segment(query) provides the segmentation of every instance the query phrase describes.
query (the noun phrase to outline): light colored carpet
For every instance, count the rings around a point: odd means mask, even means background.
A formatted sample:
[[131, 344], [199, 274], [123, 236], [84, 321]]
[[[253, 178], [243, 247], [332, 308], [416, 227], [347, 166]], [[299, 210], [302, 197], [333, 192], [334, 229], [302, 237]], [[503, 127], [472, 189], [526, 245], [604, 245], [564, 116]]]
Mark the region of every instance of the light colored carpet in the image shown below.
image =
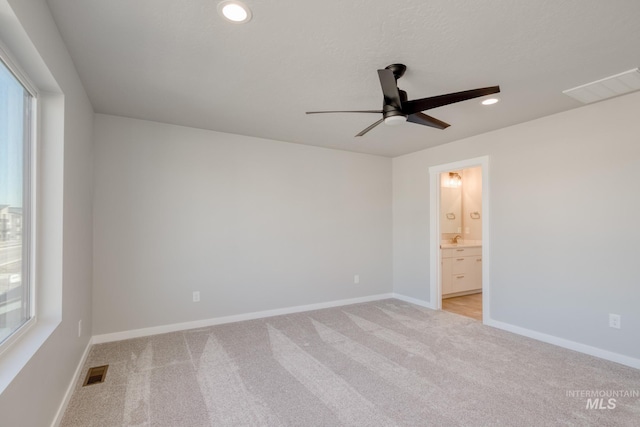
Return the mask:
[[[459, 426], [550, 426], [555, 425], [640, 426], [640, 397], [624, 397], [640, 390], [640, 371], [494, 329], [468, 318], [449, 313], [425, 309], [393, 299], [374, 302], [275, 317], [98, 345], [92, 347], [81, 380], [91, 366], [110, 364], [105, 383], [76, 388], [63, 419], [62, 426], [186, 426]], [[607, 407], [611, 393], [627, 391], [616, 398], [612, 409], [589, 409], [587, 393], [604, 393], [603, 408]]]

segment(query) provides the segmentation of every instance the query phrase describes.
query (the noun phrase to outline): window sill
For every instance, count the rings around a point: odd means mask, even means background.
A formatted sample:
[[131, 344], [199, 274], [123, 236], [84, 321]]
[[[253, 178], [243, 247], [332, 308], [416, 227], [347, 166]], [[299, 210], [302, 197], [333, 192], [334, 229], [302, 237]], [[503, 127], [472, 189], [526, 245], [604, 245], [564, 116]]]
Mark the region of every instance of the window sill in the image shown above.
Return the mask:
[[41, 347], [61, 322], [60, 319], [37, 319], [33, 325], [24, 325], [28, 328], [17, 340], [9, 345], [9, 347], [0, 354], [0, 395], [5, 390]]

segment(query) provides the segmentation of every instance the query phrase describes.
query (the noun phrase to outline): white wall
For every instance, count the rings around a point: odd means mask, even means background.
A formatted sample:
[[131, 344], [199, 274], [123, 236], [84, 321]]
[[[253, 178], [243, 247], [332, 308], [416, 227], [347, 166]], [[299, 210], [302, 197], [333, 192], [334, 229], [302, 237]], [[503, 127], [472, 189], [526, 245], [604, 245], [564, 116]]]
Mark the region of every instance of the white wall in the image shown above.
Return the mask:
[[[463, 177], [462, 190], [462, 225], [463, 229], [462, 234], [464, 239], [469, 240], [482, 240], [482, 167], [473, 167], [471, 168], [466, 168], [460, 173]], [[476, 212], [480, 213], [480, 218], [476, 219], [472, 218], [471, 214]]]
[[[482, 237], [491, 241], [490, 257], [491, 317], [495, 320], [636, 358], [640, 358], [640, 311], [638, 305], [640, 290], [637, 268], [638, 256], [640, 197], [636, 172], [640, 169], [640, 92], [621, 97], [393, 159], [394, 292], [429, 301], [429, 182], [428, 167], [486, 155], [490, 156], [490, 235]], [[608, 327], [608, 313], [622, 314], [622, 329], [616, 330]]]
[[[94, 126], [96, 143], [94, 225], [94, 334], [101, 334], [391, 292], [391, 160], [386, 158], [96, 114]], [[201, 291], [201, 303], [192, 303], [192, 291]], [[354, 284], [353, 275], [360, 274], [360, 284]]]
[[[0, 396], [0, 424], [4, 426], [45, 426], [51, 423], [60, 405], [91, 335], [92, 223], [92, 178], [93, 148], [92, 135], [93, 111], [47, 6], [43, 0], [9, 0], [8, 4], [14, 11], [5, 15], [7, 3], [4, 2], [1, 26], [4, 40], [41, 91], [43, 101], [52, 107], [43, 111], [44, 130], [60, 129], [60, 140], [49, 134], [44, 135], [41, 160], [46, 170], [42, 171], [45, 181], [52, 177], [52, 182], [41, 182], [40, 207], [48, 214], [61, 216], [55, 231], [50, 228], [51, 218], [40, 218], [42, 250], [39, 254], [40, 287], [41, 306], [58, 306], [58, 313], [43, 312], [42, 321], [50, 317], [60, 316], [60, 304], [63, 318], [49, 337]], [[78, 337], [78, 322], [82, 318], [84, 325], [83, 337]], [[50, 276], [51, 271], [59, 275], [61, 284], [55, 285], [57, 279]], [[60, 162], [49, 157], [58, 155], [65, 157]], [[58, 247], [56, 254], [48, 249]], [[52, 261], [63, 265], [51, 266]], [[32, 48], [36, 56], [29, 54]], [[18, 18], [15, 23], [10, 17]], [[48, 81], [51, 76], [56, 82]], [[15, 351], [13, 347], [7, 353]]]

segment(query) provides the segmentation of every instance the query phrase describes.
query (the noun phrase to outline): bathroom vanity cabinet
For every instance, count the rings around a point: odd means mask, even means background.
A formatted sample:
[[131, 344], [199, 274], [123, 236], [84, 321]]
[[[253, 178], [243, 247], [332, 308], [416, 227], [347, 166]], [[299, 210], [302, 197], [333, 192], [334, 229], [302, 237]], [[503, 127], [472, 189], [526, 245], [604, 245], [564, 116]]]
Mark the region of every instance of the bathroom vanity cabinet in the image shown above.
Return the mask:
[[442, 274], [442, 293], [443, 297], [455, 296], [482, 290], [482, 246], [469, 247], [462, 247], [447, 248], [441, 250]]

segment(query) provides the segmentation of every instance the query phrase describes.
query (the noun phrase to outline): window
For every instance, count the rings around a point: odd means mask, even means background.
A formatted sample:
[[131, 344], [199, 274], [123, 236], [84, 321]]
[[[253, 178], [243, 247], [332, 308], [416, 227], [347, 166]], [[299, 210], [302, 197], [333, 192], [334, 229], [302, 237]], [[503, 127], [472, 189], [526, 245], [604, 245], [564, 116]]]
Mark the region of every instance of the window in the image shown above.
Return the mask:
[[33, 316], [32, 289], [30, 277], [31, 265], [30, 261], [31, 245], [30, 235], [31, 181], [32, 112], [33, 104], [33, 96], [10, 69], [6, 62], [0, 60], [0, 343], [4, 342]]

